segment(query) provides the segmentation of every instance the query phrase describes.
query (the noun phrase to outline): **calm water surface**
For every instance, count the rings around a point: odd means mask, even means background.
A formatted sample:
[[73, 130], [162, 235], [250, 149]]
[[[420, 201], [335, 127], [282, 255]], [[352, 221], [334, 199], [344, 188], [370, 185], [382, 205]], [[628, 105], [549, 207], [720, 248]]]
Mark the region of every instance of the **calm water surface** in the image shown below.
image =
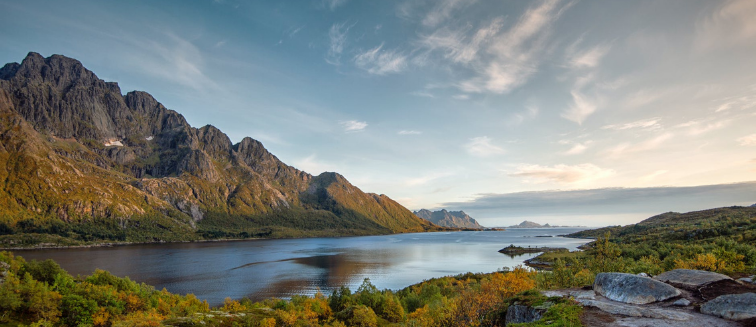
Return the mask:
[[325, 293], [344, 285], [355, 290], [365, 277], [380, 289], [400, 289], [426, 279], [468, 272], [491, 272], [503, 267], [513, 267], [537, 254], [528, 254], [512, 258], [496, 252], [507, 245], [564, 247], [573, 250], [587, 240], [536, 236], [568, 234], [585, 228], [553, 228], [549, 229], [512, 229], [500, 232], [484, 232], [422, 233], [359, 237], [237, 241], [229, 242], [187, 243], [123, 246], [108, 248], [67, 249], [22, 251], [15, 252], [28, 260], [53, 259], [73, 275], [89, 275], [97, 268], [107, 270], [118, 276], [153, 285], [158, 289], [164, 288], [173, 293], [192, 293], [214, 305], [220, 304], [226, 296], [236, 299], [247, 297], [257, 300], [272, 297], [286, 297], [297, 294], [314, 294], [318, 289]]

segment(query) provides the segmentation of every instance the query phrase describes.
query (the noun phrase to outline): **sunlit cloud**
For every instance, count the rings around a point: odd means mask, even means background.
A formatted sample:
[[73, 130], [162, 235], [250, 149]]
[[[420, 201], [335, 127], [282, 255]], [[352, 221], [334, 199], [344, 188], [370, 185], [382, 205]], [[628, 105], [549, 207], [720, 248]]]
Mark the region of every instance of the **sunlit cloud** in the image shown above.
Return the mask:
[[745, 146], [756, 146], [756, 134], [750, 134], [752, 135], [745, 136], [738, 139], [737, 140], [740, 145]]
[[599, 105], [597, 100], [588, 96], [577, 90], [573, 90], [571, 93], [573, 99], [573, 103], [566, 111], [562, 113], [561, 117], [574, 122], [581, 125], [585, 120], [597, 110]]
[[348, 120], [350, 121], [341, 121], [340, 124], [344, 129], [345, 132], [355, 132], [364, 130], [368, 125], [366, 122], [353, 120]]
[[469, 154], [480, 157], [487, 157], [504, 154], [506, 150], [493, 144], [492, 145], [492, 141], [489, 137], [483, 136], [481, 137], [477, 137], [470, 139], [470, 142], [466, 144], [465, 148]]
[[606, 125], [601, 128], [603, 129], [619, 130], [638, 129], [657, 129], [661, 127], [659, 123], [662, 119], [657, 117], [655, 118], [645, 119], [622, 124], [618, 124]]
[[422, 134], [422, 132], [414, 130], [402, 130], [397, 133], [399, 135], [418, 135]]
[[609, 51], [611, 47], [604, 45], [596, 46], [574, 54], [571, 57], [568, 61], [568, 65], [573, 69], [588, 68], [592, 68], [597, 66], [601, 60]]
[[614, 170], [601, 168], [593, 164], [587, 163], [586, 164], [572, 165], [561, 164], [553, 166], [529, 165], [521, 165], [516, 172], [510, 173], [509, 176], [525, 178], [535, 183], [550, 182], [554, 182], [564, 184], [580, 183], [608, 177], [615, 174]]
[[571, 148], [561, 154], [565, 155], [576, 155], [584, 153], [588, 148], [588, 144], [592, 143], [589, 141], [590, 142], [580, 143], [574, 143]]

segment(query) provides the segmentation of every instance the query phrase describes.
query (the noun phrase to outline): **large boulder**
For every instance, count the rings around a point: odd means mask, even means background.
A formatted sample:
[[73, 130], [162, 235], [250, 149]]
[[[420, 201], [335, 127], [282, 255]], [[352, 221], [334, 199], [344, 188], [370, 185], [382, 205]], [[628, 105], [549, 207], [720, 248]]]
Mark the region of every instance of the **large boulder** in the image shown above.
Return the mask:
[[713, 300], [708, 302], [701, 306], [700, 310], [703, 313], [732, 320], [742, 320], [756, 318], [756, 293], [745, 293], [741, 294], [731, 294], [719, 296]]
[[681, 288], [691, 290], [695, 290], [705, 285], [722, 280], [732, 280], [728, 276], [717, 273], [707, 271], [684, 269], [676, 269], [661, 274], [653, 278], [655, 279]]
[[594, 291], [612, 300], [632, 304], [646, 304], [665, 300], [681, 295], [680, 291], [672, 286], [647, 277], [643, 277], [631, 274], [621, 273], [599, 273], [596, 277], [593, 286]]
[[516, 323], [527, 323], [536, 321], [540, 320], [547, 309], [543, 308], [537, 308], [531, 307], [524, 305], [515, 304], [508, 307], [505, 318], [505, 326]]

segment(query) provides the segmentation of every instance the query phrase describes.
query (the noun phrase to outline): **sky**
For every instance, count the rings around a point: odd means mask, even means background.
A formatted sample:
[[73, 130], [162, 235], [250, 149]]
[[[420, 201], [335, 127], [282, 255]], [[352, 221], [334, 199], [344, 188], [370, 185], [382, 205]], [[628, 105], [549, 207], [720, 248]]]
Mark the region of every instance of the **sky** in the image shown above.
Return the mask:
[[247, 135], [259, 140], [283, 162], [313, 174], [335, 170], [364, 191], [388, 195], [410, 209], [463, 210], [486, 226], [508, 226], [526, 219], [549, 224], [599, 226], [635, 223], [657, 213], [756, 204], [756, 55], [756, 0], [587, 1], [555, 0], [520, 1], [430, 0], [367, 1], [349, 0], [245, 1], [0, 1], [0, 62], [20, 62], [30, 50], [46, 56], [60, 54], [77, 59], [104, 80], [118, 82], [123, 93], [133, 90], [147, 91], [166, 106], [183, 114], [192, 126], [215, 125], [237, 142]]

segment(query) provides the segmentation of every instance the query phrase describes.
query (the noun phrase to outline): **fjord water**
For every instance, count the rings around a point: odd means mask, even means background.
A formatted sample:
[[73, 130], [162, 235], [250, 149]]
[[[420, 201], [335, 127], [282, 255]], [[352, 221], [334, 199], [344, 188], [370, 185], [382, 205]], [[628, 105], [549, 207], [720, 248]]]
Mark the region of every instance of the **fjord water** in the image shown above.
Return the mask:
[[96, 248], [37, 250], [16, 252], [28, 260], [53, 259], [73, 275], [90, 275], [96, 268], [106, 270], [120, 277], [126, 277], [178, 294], [192, 293], [213, 305], [219, 305], [226, 296], [235, 299], [246, 297], [256, 300], [272, 297], [287, 297], [297, 294], [313, 294], [318, 290], [327, 293], [341, 286], [349, 286], [354, 292], [366, 277], [380, 289], [400, 289], [426, 279], [469, 272], [492, 272], [505, 267], [514, 267], [537, 254], [512, 257], [496, 252], [507, 245], [563, 247], [573, 250], [588, 240], [539, 236], [569, 234], [586, 228], [552, 228], [547, 229], [512, 229], [505, 231], [486, 231], [403, 234], [357, 237], [231, 241], [227, 242], [152, 244]]

